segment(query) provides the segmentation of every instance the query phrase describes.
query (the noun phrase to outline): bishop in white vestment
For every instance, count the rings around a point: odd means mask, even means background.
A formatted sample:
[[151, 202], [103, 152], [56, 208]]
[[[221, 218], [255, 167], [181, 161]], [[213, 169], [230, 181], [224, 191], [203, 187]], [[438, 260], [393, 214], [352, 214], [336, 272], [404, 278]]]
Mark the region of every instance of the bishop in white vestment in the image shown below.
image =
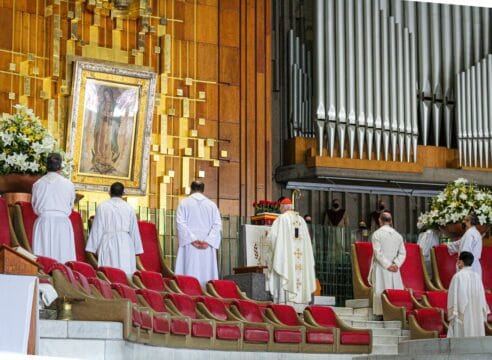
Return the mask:
[[281, 201], [281, 210], [282, 214], [273, 222], [271, 229], [268, 235], [272, 245], [273, 254], [271, 264], [268, 264], [267, 283], [267, 287], [273, 297], [274, 303], [284, 303], [295, 306], [299, 304], [299, 308], [305, 305], [308, 305], [311, 300], [312, 294], [315, 290], [316, 286], [315, 269], [315, 264], [310, 236], [305, 220], [296, 212], [292, 211], [292, 203], [288, 198]]
[[486, 301], [482, 279], [471, 267], [474, 260], [473, 254], [464, 250], [459, 256], [458, 265], [459, 270], [452, 278], [448, 292], [448, 317], [449, 323], [447, 337], [464, 337], [485, 336], [484, 324], [487, 319], [487, 315], [490, 311]]
[[466, 230], [462, 238], [449, 244], [448, 245], [448, 251], [450, 254], [459, 253], [466, 251], [472, 253], [475, 260], [473, 262], [472, 267], [471, 265], [472, 270], [478, 274], [481, 279], [482, 275], [482, 271], [480, 261], [482, 250], [482, 238], [480, 232], [477, 230], [475, 225], [478, 225], [478, 218], [474, 215], [466, 215], [463, 221], [465, 225]]
[[136, 271], [136, 256], [143, 253], [143, 249], [134, 208], [121, 198], [125, 189], [122, 183], [116, 182], [111, 185], [110, 191], [111, 199], [105, 201], [98, 205], [86, 247], [86, 251], [97, 254], [98, 260], [98, 266], [106, 266], [118, 268], [124, 271], [126, 274], [131, 275]]
[[379, 219], [381, 227], [373, 233], [371, 240], [373, 247], [373, 256], [370, 270], [368, 280], [372, 286], [373, 302], [373, 315], [382, 315], [381, 293], [386, 289], [402, 289], [404, 288], [400, 272], [400, 268], [405, 260], [406, 256], [406, 250], [403, 241], [403, 237], [391, 226], [392, 222], [391, 214], [387, 212], [382, 212]]
[[33, 250], [34, 254], [52, 258], [62, 263], [70, 261], [76, 260], [73, 228], [69, 217], [73, 209], [75, 198], [75, 189], [73, 183], [58, 173], [61, 168], [62, 160], [60, 155], [56, 153], [48, 154], [47, 165], [48, 173], [44, 176], [34, 183], [32, 191], [32, 202], [33, 210], [38, 216], [34, 224], [33, 233]]
[[191, 185], [192, 194], [179, 203], [176, 213], [176, 222], [179, 245], [176, 259], [175, 274], [182, 275], [192, 276], [198, 279], [203, 288], [209, 280], [218, 279], [217, 252], [220, 246], [222, 224], [219, 210], [215, 204], [203, 194], [204, 188], [204, 184], [195, 180]]

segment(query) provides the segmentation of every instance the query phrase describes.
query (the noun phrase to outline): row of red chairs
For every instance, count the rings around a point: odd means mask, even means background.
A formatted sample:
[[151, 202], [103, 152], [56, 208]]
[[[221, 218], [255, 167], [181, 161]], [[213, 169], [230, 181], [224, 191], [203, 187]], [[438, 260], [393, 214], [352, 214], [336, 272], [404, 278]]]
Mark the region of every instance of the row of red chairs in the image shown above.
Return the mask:
[[[109, 301], [127, 299], [131, 304], [131, 322], [129, 315], [124, 319], [118, 318], [125, 323], [125, 336], [130, 339], [158, 345], [223, 349], [278, 351], [328, 352], [360, 352], [367, 353], [371, 351], [372, 336], [371, 331], [350, 328], [341, 322], [330, 307], [307, 307], [303, 320], [299, 319], [293, 307], [286, 305], [263, 304], [241, 299], [237, 285], [231, 281], [219, 280], [209, 282], [207, 289], [211, 289], [222, 298], [212, 297], [208, 291], [203, 291], [197, 279], [185, 276], [175, 276], [171, 279], [164, 279], [160, 274], [147, 271], [137, 271], [132, 279], [128, 278], [125, 273], [118, 269], [103, 267], [96, 271], [86, 264], [70, 261], [66, 266], [55, 262], [47, 265], [46, 272], [52, 274], [55, 287], [61, 296], [83, 300], [74, 304], [74, 317], [86, 320], [91, 317], [91, 313], [101, 314], [101, 311], [88, 305], [95, 299]], [[136, 278], [141, 281], [140, 285], [148, 284], [151, 288], [133, 288]], [[104, 315], [116, 321], [110, 312]], [[116, 308], [117, 314], [121, 315], [121, 306]], [[181, 293], [172, 293], [172, 288], [178, 289]], [[99, 315], [95, 320], [102, 320]], [[222, 299], [229, 296], [234, 298]]]

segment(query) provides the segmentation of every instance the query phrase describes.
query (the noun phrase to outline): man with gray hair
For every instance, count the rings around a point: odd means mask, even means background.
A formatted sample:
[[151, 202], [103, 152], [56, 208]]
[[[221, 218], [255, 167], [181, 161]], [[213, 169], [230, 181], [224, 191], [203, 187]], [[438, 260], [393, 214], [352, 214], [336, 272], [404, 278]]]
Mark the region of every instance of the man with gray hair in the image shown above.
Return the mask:
[[76, 260], [73, 227], [69, 218], [73, 208], [75, 199], [75, 188], [72, 182], [59, 174], [62, 167], [62, 159], [59, 153], [49, 153], [47, 160], [47, 174], [34, 183], [32, 191], [32, 204], [34, 211], [38, 216], [34, 224], [33, 235], [33, 251], [35, 255], [38, 255], [50, 257], [62, 263], [70, 261]]
[[383, 211], [378, 218], [380, 228], [373, 233], [371, 240], [373, 247], [373, 254], [370, 272], [368, 278], [369, 283], [372, 285], [373, 303], [373, 314], [377, 319], [381, 319], [382, 315], [382, 310], [381, 295], [384, 290], [389, 289], [402, 289], [404, 288], [400, 272], [400, 268], [405, 260], [406, 256], [406, 252], [402, 237], [392, 226], [392, 218], [391, 213], [387, 211]]

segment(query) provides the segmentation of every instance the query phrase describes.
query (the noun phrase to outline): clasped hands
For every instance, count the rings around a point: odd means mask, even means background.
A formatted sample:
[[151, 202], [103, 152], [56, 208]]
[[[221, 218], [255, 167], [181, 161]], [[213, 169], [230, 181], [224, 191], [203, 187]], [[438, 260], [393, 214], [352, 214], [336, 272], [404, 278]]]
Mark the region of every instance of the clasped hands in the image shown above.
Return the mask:
[[397, 272], [398, 270], [398, 266], [396, 264], [392, 263], [387, 269], [388, 270], [391, 272]]
[[198, 240], [196, 240], [191, 243], [191, 244], [198, 249], [207, 249], [209, 245], [206, 241]]

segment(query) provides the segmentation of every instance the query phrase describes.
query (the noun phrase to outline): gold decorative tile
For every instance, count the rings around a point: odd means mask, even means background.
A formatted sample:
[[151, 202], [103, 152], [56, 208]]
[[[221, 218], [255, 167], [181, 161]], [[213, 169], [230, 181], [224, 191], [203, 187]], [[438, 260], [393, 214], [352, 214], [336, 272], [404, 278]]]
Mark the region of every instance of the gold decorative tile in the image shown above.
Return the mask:
[[198, 173], [198, 178], [204, 178], [205, 176], [205, 171], [203, 170], [199, 170]]
[[198, 124], [202, 126], [204, 126], [206, 123], [206, 119], [204, 118], [199, 118], [198, 120]]

